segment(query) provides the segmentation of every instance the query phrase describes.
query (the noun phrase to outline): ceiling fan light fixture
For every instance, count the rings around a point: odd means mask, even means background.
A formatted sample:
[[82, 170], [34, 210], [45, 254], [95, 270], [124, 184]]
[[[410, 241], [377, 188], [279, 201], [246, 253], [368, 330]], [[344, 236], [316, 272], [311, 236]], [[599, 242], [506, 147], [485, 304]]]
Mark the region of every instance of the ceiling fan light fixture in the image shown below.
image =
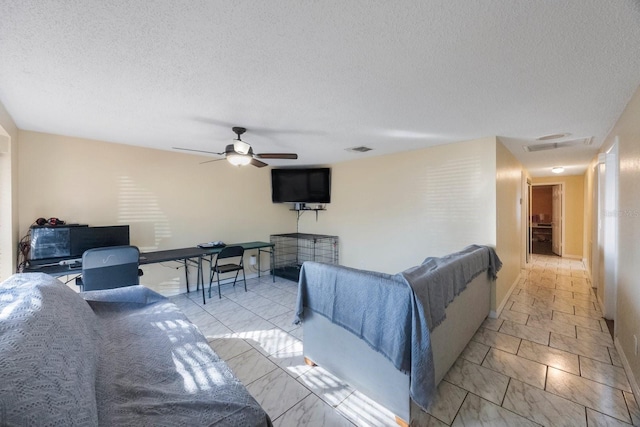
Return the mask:
[[247, 165], [251, 162], [252, 158], [253, 157], [245, 154], [234, 153], [230, 153], [226, 155], [226, 157], [227, 161], [231, 164], [235, 166], [243, 166]]
[[248, 154], [251, 147], [248, 143], [245, 142], [238, 138], [238, 139], [234, 140], [234, 151], [238, 153], [243, 155]]

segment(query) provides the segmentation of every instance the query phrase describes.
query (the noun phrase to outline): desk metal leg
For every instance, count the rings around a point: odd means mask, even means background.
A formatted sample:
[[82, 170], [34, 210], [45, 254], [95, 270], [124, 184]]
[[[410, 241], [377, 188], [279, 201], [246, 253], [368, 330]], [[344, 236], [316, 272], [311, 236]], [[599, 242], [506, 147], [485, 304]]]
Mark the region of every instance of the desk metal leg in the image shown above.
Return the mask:
[[260, 262], [261, 256], [261, 252], [268, 252], [270, 255], [270, 270], [272, 277], [273, 283], [275, 283], [274, 266], [274, 252], [273, 248], [270, 250], [260, 249], [259, 247], [258, 252], [258, 276], [259, 278], [261, 273]]
[[198, 267], [198, 273], [197, 286], [203, 285], [202, 286], [203, 305], [206, 304], [206, 303], [204, 287], [204, 282], [203, 277], [202, 266], [203, 256], [199, 256], [198, 259], [198, 264], [197, 269]]
[[185, 259], [182, 261], [184, 262], [185, 272], [185, 277], [187, 293], [191, 292], [190, 291], [189, 289], [188, 272], [188, 261], [189, 260]]

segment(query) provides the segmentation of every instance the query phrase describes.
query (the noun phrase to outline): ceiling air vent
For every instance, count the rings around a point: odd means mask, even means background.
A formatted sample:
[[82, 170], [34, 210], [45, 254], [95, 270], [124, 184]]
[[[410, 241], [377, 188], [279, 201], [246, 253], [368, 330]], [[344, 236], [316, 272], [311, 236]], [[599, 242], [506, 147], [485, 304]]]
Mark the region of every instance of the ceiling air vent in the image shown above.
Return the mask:
[[361, 153], [367, 152], [372, 150], [374, 149], [364, 146], [359, 146], [357, 147], [347, 148], [346, 151], [356, 152]]
[[593, 138], [589, 137], [590, 138], [582, 138], [578, 139], [552, 143], [534, 144], [527, 145], [523, 146], [523, 149], [528, 152], [534, 152], [564, 148], [578, 146], [591, 145]]

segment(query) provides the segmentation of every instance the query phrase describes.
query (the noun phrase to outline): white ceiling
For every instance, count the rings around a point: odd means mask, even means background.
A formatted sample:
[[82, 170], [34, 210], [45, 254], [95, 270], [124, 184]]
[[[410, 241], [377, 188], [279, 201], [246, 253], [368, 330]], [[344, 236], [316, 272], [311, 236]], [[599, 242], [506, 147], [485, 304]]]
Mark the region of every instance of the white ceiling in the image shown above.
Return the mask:
[[[280, 0], [261, 1], [127, 0], [68, 0], [61, 2], [34, 0], [0, 0], [0, 99], [21, 129], [171, 150], [175, 146], [221, 152], [233, 137], [230, 126], [248, 127], [244, 138], [258, 152], [298, 152], [299, 161], [267, 161], [273, 165], [323, 164], [493, 135], [497, 135], [535, 176], [549, 175], [549, 166], [566, 165], [570, 174], [582, 173], [640, 83], [640, 4], [631, 0], [553, 0], [325, 1], [303, 2]], [[568, 139], [593, 137], [593, 145], [527, 154], [520, 146], [542, 135], [570, 132]], [[344, 149], [364, 145], [375, 149], [367, 154], [350, 153]]]

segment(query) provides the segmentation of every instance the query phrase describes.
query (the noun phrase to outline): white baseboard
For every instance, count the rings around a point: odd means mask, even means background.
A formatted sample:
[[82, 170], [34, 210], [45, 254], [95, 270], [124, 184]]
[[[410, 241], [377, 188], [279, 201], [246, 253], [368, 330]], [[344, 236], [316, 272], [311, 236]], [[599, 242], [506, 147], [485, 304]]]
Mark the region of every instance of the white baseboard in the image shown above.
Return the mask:
[[634, 376], [630, 366], [627, 358], [623, 350], [617, 337], [616, 337], [614, 341], [616, 349], [622, 361], [623, 365], [625, 371], [633, 392], [636, 397], [637, 402], [638, 400], [637, 396], [640, 396], [640, 388], [638, 382]]
[[511, 286], [505, 297], [498, 308], [494, 311], [490, 311], [489, 316], [489, 317], [494, 318], [498, 318], [505, 306], [511, 295], [516, 288], [519, 282], [520, 282], [521, 275], [522, 269]]

